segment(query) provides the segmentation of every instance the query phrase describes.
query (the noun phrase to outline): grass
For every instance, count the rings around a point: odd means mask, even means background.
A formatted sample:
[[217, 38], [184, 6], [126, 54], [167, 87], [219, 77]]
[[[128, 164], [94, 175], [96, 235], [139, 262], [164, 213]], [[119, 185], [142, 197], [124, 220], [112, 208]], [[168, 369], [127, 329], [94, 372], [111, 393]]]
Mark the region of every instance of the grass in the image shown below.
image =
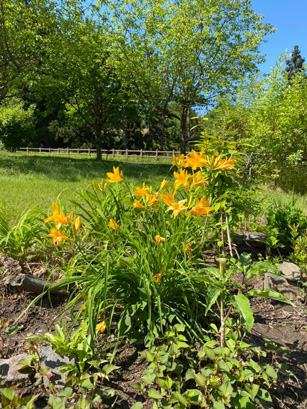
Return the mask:
[[129, 180], [136, 185], [145, 182], [154, 186], [158, 186], [162, 178], [169, 178], [172, 172], [169, 164], [147, 164], [124, 163], [109, 160], [98, 162], [94, 158], [49, 156], [6, 153], [2, 152], [0, 156], [0, 209], [7, 214], [12, 221], [16, 220], [20, 215], [31, 207], [38, 206], [42, 209], [48, 209], [53, 201], [59, 197], [62, 204], [69, 205], [69, 200], [77, 197], [77, 192], [85, 188], [94, 181], [99, 182], [102, 178], [106, 178], [106, 172], [112, 171], [112, 166], [119, 166]]
[[286, 204], [292, 204], [292, 205], [300, 208], [304, 211], [307, 211], [307, 195], [300, 194], [296, 194], [293, 192], [286, 192], [279, 188], [273, 189], [266, 186], [261, 189], [261, 190], [266, 200], [273, 203], [276, 202]]
[[[94, 181], [99, 181], [106, 176], [106, 172], [112, 171], [112, 166], [118, 166], [135, 186], [144, 182], [157, 187], [163, 178], [170, 179], [173, 171], [169, 164], [147, 164], [125, 163], [108, 160], [96, 161], [94, 157], [75, 156], [71, 157], [57, 155], [56, 156], [15, 153], [9, 153], [1, 152], [0, 157], [0, 209], [13, 221], [17, 220], [20, 215], [32, 207], [37, 206], [46, 211], [53, 201], [59, 198], [62, 204], [69, 206], [69, 210], [74, 210], [68, 201], [77, 197], [78, 191], [84, 189]], [[303, 210], [307, 210], [307, 195], [295, 195], [291, 193], [287, 193], [279, 189], [275, 190], [265, 187], [261, 190], [268, 202], [275, 202], [294, 203]]]

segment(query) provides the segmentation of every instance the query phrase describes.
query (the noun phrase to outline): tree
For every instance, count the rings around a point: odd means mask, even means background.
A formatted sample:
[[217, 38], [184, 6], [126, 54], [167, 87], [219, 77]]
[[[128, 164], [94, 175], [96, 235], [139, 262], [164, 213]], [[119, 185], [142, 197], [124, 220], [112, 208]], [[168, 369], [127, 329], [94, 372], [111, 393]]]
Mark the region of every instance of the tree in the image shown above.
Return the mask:
[[304, 69], [303, 65], [305, 61], [305, 59], [301, 57], [299, 47], [296, 45], [295, 47], [294, 45], [294, 49], [290, 55], [290, 59], [286, 61], [286, 66], [287, 64], [286, 70], [288, 81], [291, 81], [295, 74], [300, 72]]
[[[114, 39], [120, 51], [117, 55], [121, 72], [144, 98], [150, 109], [159, 109], [167, 116], [176, 116], [180, 123], [181, 152], [186, 152], [189, 136], [189, 122], [191, 108], [199, 106], [209, 106], [213, 104], [217, 95], [224, 94], [231, 91], [242, 76], [257, 69], [257, 65], [263, 58], [259, 53], [259, 46], [264, 38], [272, 29], [270, 25], [261, 22], [262, 17], [252, 10], [250, 0], [210, 0], [185, 0], [181, 1], [169, 0], [166, 5], [164, 0], [148, 0], [141, 3], [128, 0], [110, 0], [108, 3], [114, 12], [113, 22]], [[170, 112], [169, 107], [173, 100], [181, 107], [179, 115]]]

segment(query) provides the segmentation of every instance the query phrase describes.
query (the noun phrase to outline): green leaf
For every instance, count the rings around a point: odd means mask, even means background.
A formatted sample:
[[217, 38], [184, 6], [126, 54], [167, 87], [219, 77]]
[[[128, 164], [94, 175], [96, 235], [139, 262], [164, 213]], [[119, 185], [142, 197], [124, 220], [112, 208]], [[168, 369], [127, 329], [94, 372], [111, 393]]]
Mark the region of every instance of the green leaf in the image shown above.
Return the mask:
[[215, 303], [222, 291], [222, 288], [214, 285], [210, 285], [207, 291], [207, 307], [205, 311], [205, 315], [207, 315], [208, 312], [211, 308], [214, 303]]
[[213, 409], [225, 409], [225, 408], [224, 404], [220, 401], [214, 401], [213, 404]]
[[152, 388], [148, 390], [148, 397], [154, 399], [159, 399], [163, 398], [163, 395], [155, 389]]
[[132, 409], [142, 409], [143, 405], [143, 403], [139, 402], [135, 403], [131, 408]]
[[12, 401], [15, 395], [15, 388], [13, 387], [9, 388], [1, 388], [0, 390], [0, 394], [1, 394], [7, 399], [10, 401]]
[[265, 370], [268, 376], [274, 379], [277, 379], [277, 375], [275, 371], [272, 366], [268, 365], [266, 365]]
[[286, 303], [294, 307], [296, 306], [284, 296], [280, 293], [276, 291], [269, 289], [259, 290], [261, 289], [254, 289], [247, 291], [245, 294], [248, 296], [260, 297], [267, 298], [279, 301], [285, 303]]
[[107, 375], [111, 373], [111, 372], [116, 370], [120, 368], [121, 367], [110, 364], [106, 364], [108, 365], [104, 365], [102, 369], [105, 374]]
[[243, 320], [243, 324], [247, 332], [249, 332], [252, 328], [254, 324], [254, 318], [253, 313], [251, 309], [249, 301], [247, 297], [241, 293], [234, 296], [235, 301], [234, 305], [236, 309], [242, 318]]

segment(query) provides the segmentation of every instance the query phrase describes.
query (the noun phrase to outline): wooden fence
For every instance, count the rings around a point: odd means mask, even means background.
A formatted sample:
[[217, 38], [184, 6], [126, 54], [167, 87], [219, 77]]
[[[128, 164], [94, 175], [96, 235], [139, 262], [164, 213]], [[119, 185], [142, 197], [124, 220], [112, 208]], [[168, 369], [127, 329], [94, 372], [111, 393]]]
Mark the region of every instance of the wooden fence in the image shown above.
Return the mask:
[[[102, 157], [107, 160], [131, 161], [138, 162], [146, 162], [147, 159], [151, 162], [169, 162], [174, 158], [172, 157], [181, 153], [174, 150], [170, 151], [150, 150], [128, 150], [112, 149], [110, 150], [102, 149]], [[96, 156], [96, 149], [83, 149], [79, 148], [75, 149], [69, 148], [36, 148], [22, 147], [16, 152], [23, 153], [34, 154], [57, 155], [64, 155], [69, 156], [73, 155]]]

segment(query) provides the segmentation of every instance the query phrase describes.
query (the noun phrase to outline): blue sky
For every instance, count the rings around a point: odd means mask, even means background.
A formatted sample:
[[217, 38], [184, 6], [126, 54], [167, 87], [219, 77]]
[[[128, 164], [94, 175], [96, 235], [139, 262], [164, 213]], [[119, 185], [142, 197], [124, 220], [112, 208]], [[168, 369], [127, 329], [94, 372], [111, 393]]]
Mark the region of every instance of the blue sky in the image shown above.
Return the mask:
[[261, 46], [261, 52], [267, 55], [266, 62], [259, 67], [264, 73], [268, 73], [271, 67], [275, 65], [279, 57], [285, 50], [289, 53], [293, 50], [294, 45], [298, 45], [302, 56], [306, 60], [305, 63], [307, 63], [307, 0], [252, 0], [253, 8], [258, 13], [265, 16], [265, 21], [270, 23], [275, 27], [276, 31], [267, 37], [268, 42]]

